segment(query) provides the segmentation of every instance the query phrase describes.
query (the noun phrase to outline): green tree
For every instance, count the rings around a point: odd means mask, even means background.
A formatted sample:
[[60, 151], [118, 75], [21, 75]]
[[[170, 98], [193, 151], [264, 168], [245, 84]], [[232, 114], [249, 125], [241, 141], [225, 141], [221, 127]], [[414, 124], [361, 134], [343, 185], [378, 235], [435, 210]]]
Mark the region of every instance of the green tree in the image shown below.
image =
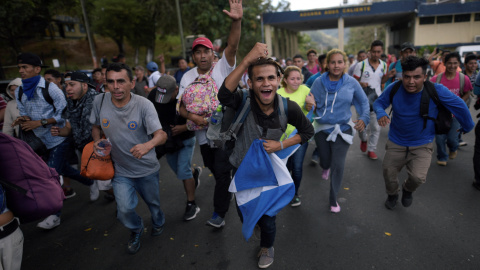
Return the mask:
[[98, 0], [94, 2], [95, 8], [92, 24], [95, 33], [112, 38], [117, 45], [120, 54], [125, 54], [125, 46], [124, 42], [126, 38], [136, 34], [141, 35], [140, 31], [136, 27], [146, 22], [142, 18], [147, 12], [146, 8], [138, 3], [136, 0], [124, 0], [120, 1], [114, 0]]
[[[350, 33], [347, 45], [345, 47], [345, 51], [350, 53], [355, 54], [360, 50], [369, 50], [371, 43], [375, 40], [380, 40], [385, 42], [385, 27], [381, 25], [372, 25], [370, 26], [358, 27], [350, 29]], [[375, 38], [375, 32], [378, 33]]]
[[0, 7], [0, 44], [4, 47], [11, 51], [12, 58], [22, 51], [22, 45], [25, 41], [42, 37], [45, 29], [50, 21], [50, 14], [48, 8], [48, 0], [10, 0], [6, 1], [3, 1]]
[[[230, 30], [231, 20], [221, 10], [230, 8], [227, 0], [213, 0], [209, 1], [195, 0], [183, 0], [181, 3], [183, 24], [186, 35], [191, 34], [197, 35], [203, 34], [212, 40], [217, 39], [222, 39], [224, 48]], [[242, 28], [241, 39], [237, 55], [242, 57], [249, 52], [256, 42], [261, 42], [261, 23], [260, 16], [262, 13], [289, 10], [290, 3], [284, 0], [280, 0], [275, 7], [271, 0], [264, 1], [260, 0], [243, 0], [244, 14], [242, 20]]]

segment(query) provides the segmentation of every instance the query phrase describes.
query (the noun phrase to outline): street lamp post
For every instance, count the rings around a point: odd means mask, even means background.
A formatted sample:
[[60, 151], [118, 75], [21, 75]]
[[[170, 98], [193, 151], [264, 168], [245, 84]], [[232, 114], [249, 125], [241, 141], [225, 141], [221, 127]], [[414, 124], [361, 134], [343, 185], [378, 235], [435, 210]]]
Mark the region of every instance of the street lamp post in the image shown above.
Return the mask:
[[182, 55], [185, 60], [186, 58], [185, 41], [184, 39], [182, 22], [180, 9], [179, 0], [175, 0], [177, 12], [178, 24], [180, 35], [182, 46]]

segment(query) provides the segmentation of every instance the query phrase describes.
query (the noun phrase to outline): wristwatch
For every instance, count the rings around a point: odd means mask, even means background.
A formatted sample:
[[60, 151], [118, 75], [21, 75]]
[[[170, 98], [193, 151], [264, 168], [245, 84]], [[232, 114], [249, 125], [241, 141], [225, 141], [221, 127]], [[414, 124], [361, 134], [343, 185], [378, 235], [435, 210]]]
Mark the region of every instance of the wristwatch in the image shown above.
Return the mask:
[[49, 122], [45, 119], [41, 119], [41, 124], [45, 129], [46, 127], [46, 126], [48, 123]]

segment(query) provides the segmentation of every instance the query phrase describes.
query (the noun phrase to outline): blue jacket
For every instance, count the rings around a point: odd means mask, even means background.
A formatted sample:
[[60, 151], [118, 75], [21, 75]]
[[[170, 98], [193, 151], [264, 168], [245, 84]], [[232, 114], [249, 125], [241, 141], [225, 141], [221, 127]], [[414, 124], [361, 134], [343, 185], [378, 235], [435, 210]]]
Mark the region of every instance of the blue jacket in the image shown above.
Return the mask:
[[[321, 118], [314, 120], [321, 124], [329, 124], [331, 125], [340, 124], [342, 132], [351, 127], [348, 124], [352, 115], [350, 107], [354, 105], [360, 116], [358, 120], [362, 120], [368, 126], [370, 115], [369, 103], [364, 91], [357, 80], [346, 74], [343, 75], [343, 83], [339, 90], [335, 93], [327, 93], [327, 90], [323, 84], [321, 77], [328, 76], [329, 72], [325, 72], [312, 84], [311, 92], [314, 96], [316, 104], [315, 116]], [[327, 132], [331, 132], [331, 130], [327, 130]]]
[[[422, 91], [412, 94], [407, 92], [402, 84], [393, 98], [392, 105], [394, 116], [391, 120], [390, 128], [388, 136], [391, 141], [398, 145], [405, 146], [418, 146], [433, 142], [435, 134], [435, 126], [433, 120], [427, 120], [426, 128], [424, 129], [424, 120], [420, 115], [420, 104]], [[460, 98], [452, 93], [444, 86], [440, 84], [434, 84], [440, 101], [449, 111], [453, 113], [461, 125], [464, 132], [468, 132], [473, 129], [474, 124], [468, 108], [465, 102]], [[390, 93], [393, 87], [397, 83], [403, 83], [399, 81], [388, 86], [381, 95], [374, 103], [374, 110], [377, 115], [377, 120], [388, 115], [384, 110], [390, 106]], [[429, 110], [429, 117], [436, 118], [438, 114], [438, 109], [432, 99], [430, 99]]]

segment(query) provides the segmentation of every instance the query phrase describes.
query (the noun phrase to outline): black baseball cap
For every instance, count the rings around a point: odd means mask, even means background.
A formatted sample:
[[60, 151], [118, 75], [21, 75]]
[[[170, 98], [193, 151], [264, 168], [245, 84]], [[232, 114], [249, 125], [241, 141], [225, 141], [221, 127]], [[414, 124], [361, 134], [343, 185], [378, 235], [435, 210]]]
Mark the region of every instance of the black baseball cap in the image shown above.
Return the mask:
[[48, 66], [43, 65], [43, 63], [40, 58], [36, 55], [35, 54], [26, 52], [27, 53], [21, 53], [17, 58], [17, 64], [28, 64], [34, 66], [38, 66], [44, 68], [50, 67]]
[[85, 73], [77, 71], [73, 71], [75, 72], [67, 73], [66, 77], [67, 76], [69, 75], [69, 77], [64, 80], [67, 81], [71, 80], [83, 83], [87, 83], [91, 88], [95, 88], [91, 83], [91, 81], [89, 77]]
[[172, 99], [172, 97], [177, 87], [175, 78], [173, 76], [169, 75], [162, 75], [158, 80], [156, 84], [155, 90], [156, 92], [155, 97], [155, 101], [158, 103], [164, 104], [169, 103]]
[[415, 48], [413, 44], [409, 42], [406, 42], [402, 44], [401, 47], [401, 51], [403, 51], [407, 49], [412, 49], [410, 50], [415, 51]]

